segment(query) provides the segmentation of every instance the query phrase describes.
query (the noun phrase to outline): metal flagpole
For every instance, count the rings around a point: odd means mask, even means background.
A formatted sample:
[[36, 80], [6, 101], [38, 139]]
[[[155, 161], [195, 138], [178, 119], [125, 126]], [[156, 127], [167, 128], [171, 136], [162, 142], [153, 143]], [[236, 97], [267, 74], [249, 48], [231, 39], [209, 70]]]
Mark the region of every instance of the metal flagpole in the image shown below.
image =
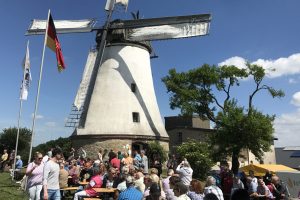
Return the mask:
[[39, 80], [38, 83], [37, 94], [35, 102], [35, 106], [33, 118], [32, 129], [32, 133], [30, 147], [28, 162], [28, 164], [29, 164], [31, 160], [32, 152], [33, 141], [35, 133], [34, 128], [35, 130], [35, 123], [37, 111], [38, 107], [39, 97], [41, 81], [43, 69], [44, 58], [46, 42], [47, 39], [48, 27], [50, 13], [50, 9], [49, 8], [47, 22], [46, 26], [46, 30], [45, 34], [43, 50], [42, 54], [42, 58], [40, 68]]
[[[19, 111], [17, 127], [17, 135], [15, 148], [15, 152], [13, 165], [13, 169], [12, 180], [14, 180], [15, 174], [16, 157], [17, 156], [18, 148], [19, 135], [20, 129], [20, 122], [22, 111], [23, 99], [21, 95], [23, 94], [21, 92], [20, 95], [20, 102]], [[23, 75], [22, 89], [24, 89], [25, 85], [25, 77], [26, 71], [25, 67], [27, 66], [24, 66]], [[28, 52], [29, 40], [28, 39], [27, 44], [26, 55]], [[27, 59], [26, 57], [25, 59]], [[26, 63], [26, 60], [25, 61]]]

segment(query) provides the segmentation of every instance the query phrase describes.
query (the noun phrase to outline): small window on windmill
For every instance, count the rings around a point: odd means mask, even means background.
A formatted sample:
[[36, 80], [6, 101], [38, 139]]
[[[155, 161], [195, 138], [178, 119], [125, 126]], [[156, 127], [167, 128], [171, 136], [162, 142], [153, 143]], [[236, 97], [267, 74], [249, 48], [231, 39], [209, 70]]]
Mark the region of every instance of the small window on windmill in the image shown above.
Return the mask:
[[136, 91], [136, 84], [135, 83], [131, 83], [131, 90], [134, 94]]
[[133, 121], [134, 122], [140, 122], [139, 112], [138, 114], [138, 112], [134, 112], [132, 113]]

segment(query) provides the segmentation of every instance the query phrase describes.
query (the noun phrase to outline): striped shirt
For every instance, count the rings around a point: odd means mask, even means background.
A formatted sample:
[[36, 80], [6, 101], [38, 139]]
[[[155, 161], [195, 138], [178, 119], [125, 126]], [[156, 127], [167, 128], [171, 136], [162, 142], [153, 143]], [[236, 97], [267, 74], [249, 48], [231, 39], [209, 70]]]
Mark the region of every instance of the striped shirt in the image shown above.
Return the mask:
[[222, 190], [218, 187], [214, 185], [210, 185], [212, 186], [205, 187], [204, 193], [205, 195], [209, 193], [213, 193], [217, 196], [219, 200], [224, 200], [223, 194]]

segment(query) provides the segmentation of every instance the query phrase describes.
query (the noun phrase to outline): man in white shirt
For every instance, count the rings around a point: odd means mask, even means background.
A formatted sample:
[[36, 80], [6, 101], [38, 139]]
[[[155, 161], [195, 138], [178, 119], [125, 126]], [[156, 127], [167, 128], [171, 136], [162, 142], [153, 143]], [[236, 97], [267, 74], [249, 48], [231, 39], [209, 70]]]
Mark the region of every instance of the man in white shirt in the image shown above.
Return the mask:
[[192, 179], [193, 171], [193, 170], [190, 166], [189, 162], [185, 159], [181, 164], [177, 166], [176, 171], [179, 175], [180, 178], [184, 185], [186, 185], [188, 188]]
[[55, 200], [60, 200], [61, 198], [60, 194], [59, 179], [59, 174], [60, 168], [58, 162], [61, 158], [62, 157], [62, 153], [61, 149], [57, 148], [56, 148], [52, 150], [52, 157], [49, 161], [45, 163], [43, 174], [43, 191], [41, 197], [41, 199]]

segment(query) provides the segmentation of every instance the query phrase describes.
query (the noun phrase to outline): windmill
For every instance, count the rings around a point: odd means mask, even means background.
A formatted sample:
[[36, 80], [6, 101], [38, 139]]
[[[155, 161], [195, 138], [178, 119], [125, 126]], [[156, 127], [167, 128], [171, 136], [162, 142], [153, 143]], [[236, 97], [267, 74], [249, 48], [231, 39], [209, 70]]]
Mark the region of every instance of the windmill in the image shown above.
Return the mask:
[[[103, 27], [95, 28], [95, 20], [58, 20], [54, 22], [57, 29], [57, 33], [68, 33], [97, 31], [96, 39], [97, 43], [97, 48], [89, 52], [89, 54], [79, 89], [75, 99], [73, 110], [75, 113], [71, 125], [76, 127], [71, 137], [75, 147], [84, 147], [87, 151], [96, 153], [95, 149], [100, 147], [110, 149], [121, 150], [126, 147], [143, 148], [143, 145], [150, 141], [158, 141], [163, 145], [165, 149], [168, 149], [168, 135], [164, 127], [159, 110], [154, 89], [150, 61], [152, 49], [149, 41], [176, 39], [208, 35], [211, 18], [210, 14], [143, 19], [125, 20], [118, 20], [110, 21], [112, 14], [115, 0], [108, 0], [106, 7], [108, 11], [107, 21]], [[33, 20], [26, 35], [42, 34], [45, 32], [46, 20]]]

